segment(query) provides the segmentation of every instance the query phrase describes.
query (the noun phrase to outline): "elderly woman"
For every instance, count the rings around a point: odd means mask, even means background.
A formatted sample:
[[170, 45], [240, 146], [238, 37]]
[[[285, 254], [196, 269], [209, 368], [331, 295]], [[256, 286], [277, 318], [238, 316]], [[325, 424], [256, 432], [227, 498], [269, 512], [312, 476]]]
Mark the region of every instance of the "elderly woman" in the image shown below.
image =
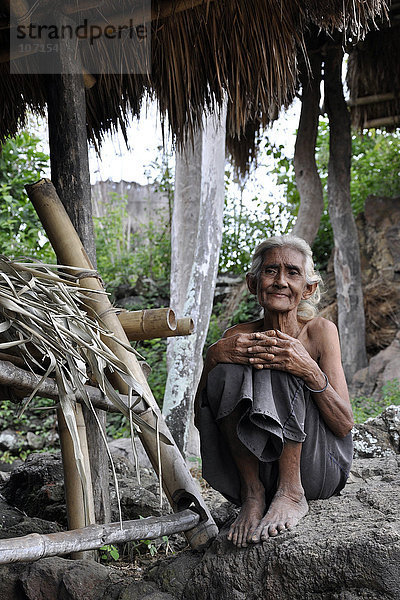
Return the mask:
[[227, 536], [238, 548], [262, 541], [292, 528], [308, 511], [307, 500], [329, 497], [340, 492], [345, 484], [351, 464], [353, 451], [351, 433], [353, 418], [341, 358], [337, 328], [332, 322], [317, 316], [320, 276], [315, 272], [310, 248], [304, 240], [290, 235], [269, 238], [256, 248], [247, 283], [250, 292], [255, 295], [264, 312], [262, 319], [231, 327], [208, 351], [195, 403], [196, 424], [200, 431], [203, 475], [210, 484], [241, 509]]

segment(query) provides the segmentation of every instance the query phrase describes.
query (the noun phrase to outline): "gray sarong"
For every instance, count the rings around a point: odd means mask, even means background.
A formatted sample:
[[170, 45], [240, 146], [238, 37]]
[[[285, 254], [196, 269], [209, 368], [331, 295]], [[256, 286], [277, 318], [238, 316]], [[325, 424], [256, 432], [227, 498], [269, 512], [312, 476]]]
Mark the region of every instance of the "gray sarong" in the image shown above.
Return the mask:
[[241, 505], [239, 473], [218, 423], [240, 405], [241, 413], [237, 427], [238, 438], [259, 460], [260, 478], [266, 490], [266, 499], [269, 503], [276, 491], [278, 475], [278, 461], [286, 439], [302, 442], [301, 465], [301, 478], [307, 499], [327, 498], [338, 493], [345, 485], [352, 464], [353, 446], [351, 433], [344, 438], [337, 438], [324, 422], [303, 380], [283, 371], [271, 370], [258, 370], [251, 367], [233, 364], [219, 364], [209, 373], [206, 386], [202, 394], [199, 423], [203, 476], [211, 486], [237, 505]]

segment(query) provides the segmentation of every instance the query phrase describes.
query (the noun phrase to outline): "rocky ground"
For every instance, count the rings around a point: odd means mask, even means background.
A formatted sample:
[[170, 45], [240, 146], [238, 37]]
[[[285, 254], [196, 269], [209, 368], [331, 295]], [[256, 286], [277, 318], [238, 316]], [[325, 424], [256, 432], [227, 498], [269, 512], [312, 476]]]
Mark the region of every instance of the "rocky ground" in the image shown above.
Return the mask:
[[[0, 583], [1, 597], [10, 600], [216, 600], [308, 600], [385, 600], [400, 598], [400, 407], [388, 407], [381, 416], [357, 427], [355, 431], [355, 458], [350, 478], [341, 495], [327, 500], [311, 502], [309, 513], [294, 530], [262, 544], [236, 550], [226, 539], [227, 527], [236, 510], [218, 494], [203, 485], [202, 491], [221, 532], [207, 550], [201, 553], [189, 550], [183, 536], [171, 536], [170, 543], [173, 553], [160, 543], [154, 559], [142, 549], [140, 557], [134, 547], [124, 553], [131, 559], [106, 566], [92, 561], [75, 561], [59, 557], [45, 558], [35, 562], [4, 565], [0, 567]], [[60, 530], [65, 515], [61, 463], [58, 453], [45, 454], [39, 453], [31, 456], [7, 476], [1, 487], [1, 505], [2, 525], [0, 537], [5, 538], [24, 535], [34, 532], [48, 533]], [[121, 440], [113, 450], [119, 476], [124, 520], [160, 512], [156, 481], [148, 468], [144, 467], [142, 485], [138, 487], [129, 458], [129, 452]]]

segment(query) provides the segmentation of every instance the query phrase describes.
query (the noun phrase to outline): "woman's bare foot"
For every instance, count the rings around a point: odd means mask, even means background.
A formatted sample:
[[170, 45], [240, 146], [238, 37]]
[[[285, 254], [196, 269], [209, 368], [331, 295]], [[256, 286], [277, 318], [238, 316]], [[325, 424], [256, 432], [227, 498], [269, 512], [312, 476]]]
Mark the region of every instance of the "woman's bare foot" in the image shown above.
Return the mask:
[[256, 530], [265, 512], [265, 493], [264, 488], [258, 493], [248, 495], [243, 502], [240, 512], [234, 522], [231, 526], [228, 533], [228, 540], [238, 547], [246, 547], [255, 530]]
[[251, 537], [251, 543], [257, 543], [261, 541], [265, 541], [270, 537], [274, 537], [283, 532], [292, 529], [308, 512], [308, 505], [302, 489], [285, 489], [279, 488], [276, 493], [266, 514], [261, 520]]

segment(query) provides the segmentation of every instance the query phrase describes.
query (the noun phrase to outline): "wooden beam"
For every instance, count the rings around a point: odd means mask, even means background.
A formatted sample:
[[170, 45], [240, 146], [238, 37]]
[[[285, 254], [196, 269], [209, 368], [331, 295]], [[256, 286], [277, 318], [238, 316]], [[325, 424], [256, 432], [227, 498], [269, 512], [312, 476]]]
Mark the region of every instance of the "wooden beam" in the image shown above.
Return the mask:
[[360, 97], [348, 102], [348, 106], [352, 107], [355, 106], [360, 106], [378, 103], [382, 102], [389, 101], [396, 99], [395, 93], [391, 92], [387, 92], [389, 93], [371, 95], [367, 96]]
[[186, 532], [192, 529], [199, 523], [200, 515], [188, 508], [180, 512], [160, 517], [152, 517], [122, 522], [122, 528], [119, 522], [106, 525], [94, 525], [70, 531], [48, 534], [39, 534], [35, 533], [20, 537], [0, 540], [0, 564], [38, 560], [42, 558], [97, 549], [105, 545], [117, 544], [135, 540], [157, 539], [165, 535], [181, 532]]
[[400, 124], [400, 115], [393, 115], [395, 116], [382, 117], [365, 121], [363, 127], [367, 129], [372, 128], [377, 128], [389, 126], [395, 126]]
[[[26, 370], [17, 366], [8, 360], [0, 360], [0, 384], [16, 391], [21, 398], [28, 396], [36, 389], [39, 396], [57, 401], [59, 396], [57, 385], [54, 379], [48, 377], [42, 380], [41, 376]], [[86, 385], [85, 390], [90, 400], [95, 407], [107, 412], [111, 412], [116, 413], [121, 411], [113, 404], [104, 395], [99, 388], [92, 386]], [[139, 414], [145, 410], [145, 406], [142, 401], [135, 406], [133, 410]], [[129, 418], [128, 396], [121, 395], [122, 400], [126, 406], [125, 416]], [[82, 395], [77, 390], [76, 395], [77, 402], [82, 403], [85, 401]], [[138, 396], [132, 396], [133, 403], [138, 400]]]

